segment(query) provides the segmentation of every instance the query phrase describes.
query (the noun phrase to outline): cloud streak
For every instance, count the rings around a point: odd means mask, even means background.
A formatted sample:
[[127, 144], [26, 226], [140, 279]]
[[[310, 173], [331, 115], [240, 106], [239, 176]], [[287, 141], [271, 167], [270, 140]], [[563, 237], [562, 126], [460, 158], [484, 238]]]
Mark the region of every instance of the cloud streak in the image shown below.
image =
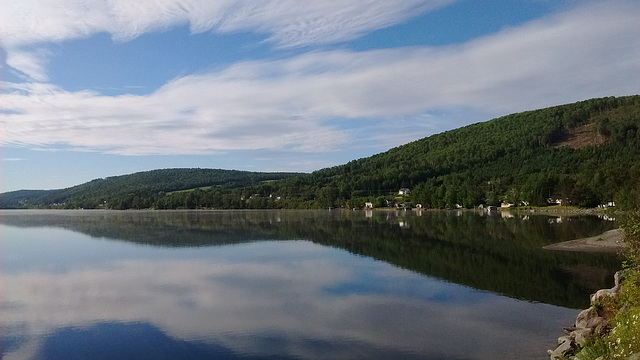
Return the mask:
[[[393, 129], [395, 117], [420, 117], [433, 109], [462, 108], [494, 116], [594, 97], [640, 93], [640, 41], [636, 34], [640, 5], [625, 1], [585, 6], [462, 44], [440, 48], [418, 47], [358, 52], [343, 50], [312, 52], [286, 59], [237, 63], [223, 70], [178, 78], [149, 95], [105, 96], [91, 91], [69, 92], [46, 83], [15, 84], [5, 83], [6, 92], [0, 96], [4, 112], [0, 140], [5, 145], [17, 144], [43, 147], [60, 144], [76, 149], [131, 155], [166, 154], [205, 154], [237, 150], [289, 150], [307, 152], [324, 152], [343, 149], [352, 140], [362, 134], [340, 130], [332, 123], [366, 119], [384, 131]], [[271, 18], [258, 9], [242, 10], [243, 2], [235, 8], [237, 16], [207, 24], [190, 19], [192, 31], [254, 29], [272, 34], [271, 40], [279, 44], [299, 45], [315, 41], [313, 35], [300, 33], [296, 41], [276, 24], [269, 28], [255, 20]], [[124, 29], [111, 33], [120, 38], [136, 37], [138, 33]], [[145, 12], [115, 2], [122, 13]], [[144, 31], [161, 26], [154, 22], [131, 27]], [[95, 30], [75, 24], [75, 33], [88, 34]], [[445, 4], [431, 2], [411, 5], [421, 8]], [[65, 28], [49, 39], [66, 37]], [[195, 14], [195, 7], [179, 10]], [[380, 19], [375, 26], [388, 23]], [[417, 138], [429, 134], [412, 134]], [[217, 19], [209, 13], [206, 18]]]
[[407, 0], [397, 3], [380, 0], [331, 0], [304, 2], [292, 0], [268, 0], [259, 2], [248, 0], [225, 0], [211, 1], [189, 0], [166, 0], [135, 2], [124, 0], [78, 0], [59, 2], [43, 0], [26, 0], [18, 2], [6, 0], [0, 2], [0, 42], [9, 54], [8, 65], [38, 81], [47, 81], [40, 65], [44, 60], [42, 54], [27, 49], [47, 43], [85, 38], [101, 33], [109, 33], [115, 41], [128, 41], [146, 33], [163, 30], [177, 26], [189, 26], [192, 33], [203, 33], [209, 31], [220, 33], [253, 32], [266, 35], [266, 41], [284, 48], [334, 43], [354, 39], [368, 32], [393, 25], [415, 16], [449, 4], [456, 0]]
[[349, 40], [368, 32], [395, 24], [415, 16], [455, 2], [455, 0], [408, 0], [398, 3], [391, 3], [381, 0], [333, 0], [302, 2], [293, 0], [267, 0], [258, 2], [247, 0], [219, 0], [214, 2], [195, 0], [159, 0], [151, 2], [133, 2], [125, 0], [72, 0], [61, 4], [55, 1], [39, 0], [10, 1], [4, 0], [2, 4], [3, 12], [0, 28], [4, 44], [19, 45], [52, 41], [56, 42], [86, 37], [98, 33], [108, 33], [118, 40], [128, 40], [149, 32], [188, 24], [192, 32], [199, 33], [208, 31], [227, 32], [249, 31], [267, 34], [268, 40], [285, 47], [337, 42]]

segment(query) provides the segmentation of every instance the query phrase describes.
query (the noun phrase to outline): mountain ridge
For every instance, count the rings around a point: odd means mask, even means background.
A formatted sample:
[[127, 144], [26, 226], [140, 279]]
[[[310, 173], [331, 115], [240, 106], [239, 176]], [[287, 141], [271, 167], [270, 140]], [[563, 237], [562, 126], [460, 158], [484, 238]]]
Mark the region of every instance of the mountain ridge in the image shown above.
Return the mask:
[[[153, 204], [145, 199], [160, 194], [202, 187], [217, 187], [224, 189], [247, 186], [263, 181], [279, 180], [300, 173], [254, 172], [236, 170], [189, 168], [166, 168], [132, 173], [101, 178], [67, 188], [50, 190], [19, 190], [0, 194], [0, 207], [7, 208], [40, 206], [49, 207], [80, 207], [93, 208], [102, 206], [114, 197], [123, 197], [124, 204], [118, 204], [117, 208], [125, 208], [145, 206], [151, 208]], [[132, 202], [136, 201], [136, 196], [140, 206], [133, 206]]]
[[[429, 208], [469, 208], [479, 205], [522, 204], [545, 205], [551, 201], [588, 207], [612, 203], [623, 209], [638, 209], [640, 197], [640, 95], [620, 97], [606, 97], [513, 114], [429, 136], [366, 158], [352, 160], [345, 164], [319, 170], [306, 174], [282, 173], [282, 178], [231, 184], [218, 184], [214, 187], [179, 193], [170, 193], [165, 189], [153, 193], [137, 190], [128, 196], [146, 197], [142, 205], [114, 206], [113, 199], [105, 199], [109, 208], [213, 208], [232, 209], [255, 208], [325, 208], [330, 207], [361, 208], [366, 202], [382, 207], [395, 198], [399, 188], [411, 188], [411, 195], [399, 197], [399, 201]], [[50, 201], [31, 205], [47, 207], [54, 203]], [[85, 207], [104, 206], [98, 203], [86, 202]], [[67, 202], [66, 207], [79, 207], [77, 202]], [[212, 185], [201, 183], [191, 189]], [[0, 194], [1, 203], [7, 194]]]

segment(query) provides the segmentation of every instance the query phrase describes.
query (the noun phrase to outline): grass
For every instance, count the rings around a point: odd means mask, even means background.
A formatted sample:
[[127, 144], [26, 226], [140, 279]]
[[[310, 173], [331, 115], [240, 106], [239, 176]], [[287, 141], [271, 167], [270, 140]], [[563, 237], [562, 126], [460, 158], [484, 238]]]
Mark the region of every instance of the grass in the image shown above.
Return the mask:
[[192, 192], [196, 190], [209, 190], [214, 187], [212, 186], [206, 186], [202, 187], [187, 189], [174, 191], [168, 192], [167, 191], [166, 195], [170, 195], [178, 193], [181, 193]]
[[547, 206], [524, 206], [512, 207], [513, 209], [524, 210], [535, 210], [556, 211], [567, 211], [584, 210], [584, 209], [576, 206], [556, 205], [551, 205]]
[[595, 208], [582, 208], [575, 206], [568, 206], [554, 205], [552, 206], [522, 206], [506, 208], [500, 208], [501, 211], [520, 212], [529, 212], [542, 213], [553, 216], [582, 216], [586, 212], [592, 213], [597, 212], [607, 212], [603, 210]]
[[631, 355], [640, 354], [640, 213], [630, 215], [623, 223], [623, 230], [625, 234], [625, 239], [629, 245], [625, 261], [623, 265], [628, 273], [622, 284], [622, 289], [616, 297], [608, 299], [598, 305], [602, 311], [612, 315], [609, 332], [586, 343], [583, 349], [574, 356], [576, 360], [594, 360], [629, 359]]

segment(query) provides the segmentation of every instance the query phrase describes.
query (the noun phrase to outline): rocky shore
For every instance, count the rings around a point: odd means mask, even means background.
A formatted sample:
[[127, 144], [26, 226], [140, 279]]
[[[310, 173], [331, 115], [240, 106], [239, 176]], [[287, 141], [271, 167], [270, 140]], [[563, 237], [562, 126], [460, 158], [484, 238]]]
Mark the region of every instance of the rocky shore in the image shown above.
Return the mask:
[[573, 326], [564, 329], [565, 335], [558, 338], [558, 345], [556, 349], [546, 351], [551, 360], [556, 360], [569, 359], [569, 356], [574, 354], [590, 339], [595, 335], [603, 335], [609, 328], [609, 320], [608, 316], [598, 305], [607, 297], [613, 297], [617, 295], [621, 288], [621, 284], [625, 276], [625, 271], [618, 271], [614, 276], [614, 287], [610, 289], [602, 289], [591, 295], [590, 302], [591, 306], [579, 313]]

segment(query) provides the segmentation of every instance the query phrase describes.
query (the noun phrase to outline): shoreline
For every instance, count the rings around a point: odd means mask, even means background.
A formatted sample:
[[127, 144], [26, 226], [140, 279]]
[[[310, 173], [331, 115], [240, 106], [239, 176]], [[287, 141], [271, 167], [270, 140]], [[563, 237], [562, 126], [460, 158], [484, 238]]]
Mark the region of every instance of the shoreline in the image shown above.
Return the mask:
[[616, 229], [607, 231], [600, 235], [551, 244], [543, 247], [544, 250], [563, 251], [588, 252], [600, 252], [619, 253], [627, 247], [627, 245], [624, 241], [624, 235], [620, 229]]

